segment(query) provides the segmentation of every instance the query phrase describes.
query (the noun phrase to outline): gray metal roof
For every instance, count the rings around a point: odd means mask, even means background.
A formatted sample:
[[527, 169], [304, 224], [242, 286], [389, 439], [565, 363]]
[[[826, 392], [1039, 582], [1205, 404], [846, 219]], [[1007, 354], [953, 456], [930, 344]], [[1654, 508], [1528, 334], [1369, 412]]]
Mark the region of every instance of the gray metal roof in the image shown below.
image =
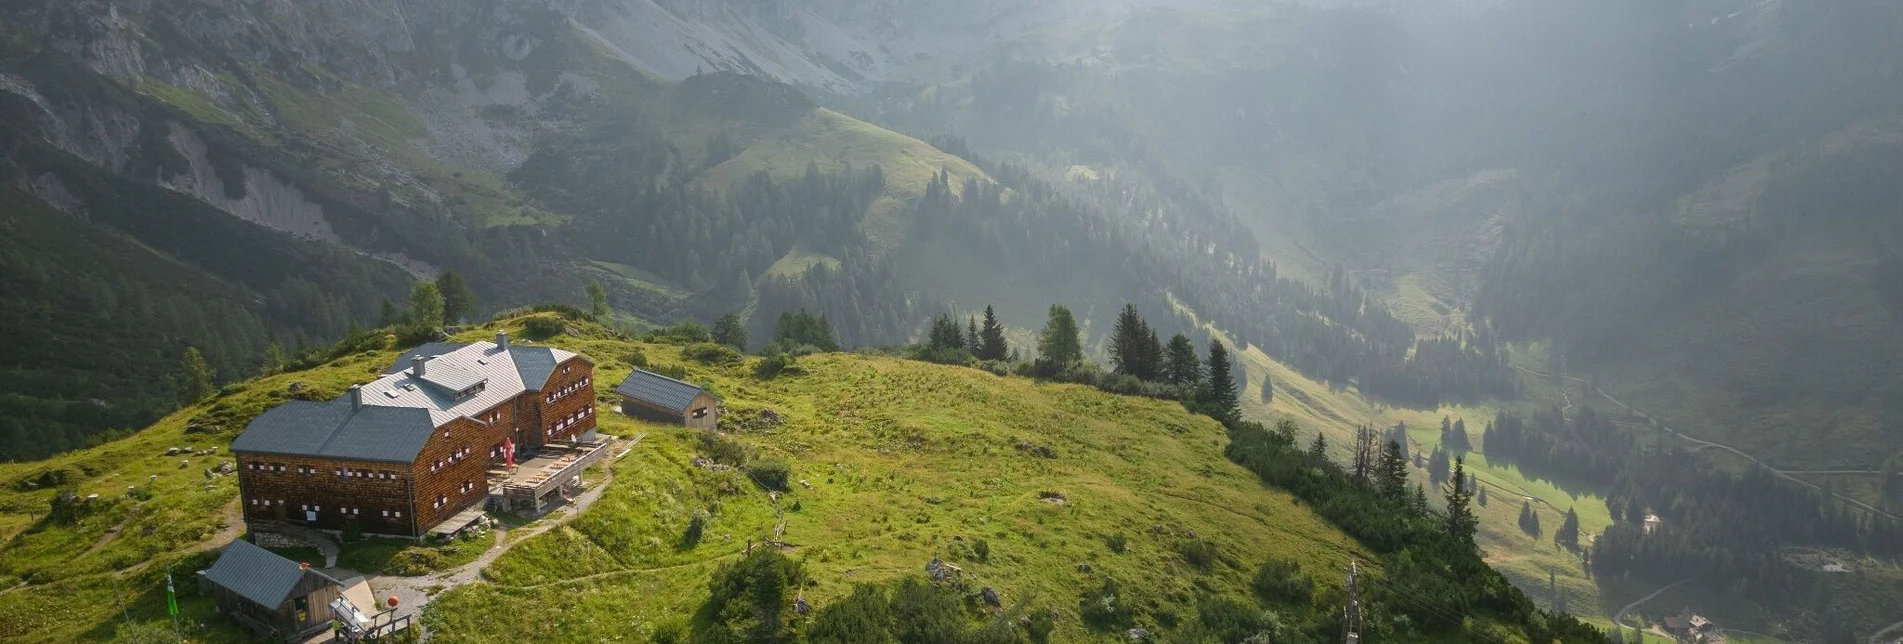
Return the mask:
[[265, 412], [252, 421], [233, 442], [230, 449], [234, 452], [319, 456], [347, 459], [411, 463], [437, 425], [428, 409], [373, 405], [366, 392], [366, 405], [354, 411], [347, 397], [327, 402], [293, 400]]
[[300, 569], [299, 564], [241, 539], [229, 544], [214, 565], [204, 573], [208, 580], [262, 606], [273, 609], [283, 604], [309, 571]]
[[692, 384], [643, 370], [637, 369], [616, 387], [616, 392], [647, 403], [658, 408], [672, 410], [678, 413], [686, 412], [693, 399], [698, 395], [706, 392], [701, 388]]
[[382, 372], [386, 375], [394, 374], [409, 369], [415, 357], [421, 357], [432, 358], [451, 353], [470, 345], [463, 343], [439, 342], [430, 342], [419, 346], [400, 355], [392, 366]]
[[519, 376], [527, 390], [538, 390], [547, 383], [558, 363], [567, 357], [558, 356], [555, 350], [545, 347], [521, 347], [511, 346], [508, 350]]
[[[232, 451], [411, 463], [434, 429], [463, 417], [472, 418], [527, 391], [539, 391], [553, 374], [558, 364], [578, 354], [548, 347], [500, 347], [488, 341], [467, 344], [429, 343], [405, 353], [384, 375], [360, 387], [362, 407], [354, 410], [348, 395], [328, 402], [290, 401], [257, 416], [233, 442]], [[408, 367], [412, 358], [426, 358], [423, 378], [414, 377]], [[484, 386], [465, 398], [456, 395], [479, 384]]]

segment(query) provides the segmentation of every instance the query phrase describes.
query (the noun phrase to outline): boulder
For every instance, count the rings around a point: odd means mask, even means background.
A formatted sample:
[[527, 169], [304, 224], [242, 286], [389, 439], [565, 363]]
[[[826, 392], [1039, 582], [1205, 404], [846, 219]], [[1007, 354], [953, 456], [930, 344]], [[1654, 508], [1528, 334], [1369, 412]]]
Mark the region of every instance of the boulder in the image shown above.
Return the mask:
[[998, 594], [993, 588], [987, 586], [982, 588], [981, 593], [981, 597], [986, 604], [993, 607], [1001, 607], [1001, 600]]

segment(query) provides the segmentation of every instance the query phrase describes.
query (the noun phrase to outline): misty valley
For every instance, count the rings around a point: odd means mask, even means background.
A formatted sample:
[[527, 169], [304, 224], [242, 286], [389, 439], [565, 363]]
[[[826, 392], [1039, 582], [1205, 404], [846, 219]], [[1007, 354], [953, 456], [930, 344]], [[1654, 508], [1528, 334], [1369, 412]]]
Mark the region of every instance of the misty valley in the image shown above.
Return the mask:
[[1052, 642], [1903, 643], [1903, 5], [1883, 0], [965, 0], [17, 0], [0, 4], [0, 634], [0, 642], [508, 642], [1046, 644]]

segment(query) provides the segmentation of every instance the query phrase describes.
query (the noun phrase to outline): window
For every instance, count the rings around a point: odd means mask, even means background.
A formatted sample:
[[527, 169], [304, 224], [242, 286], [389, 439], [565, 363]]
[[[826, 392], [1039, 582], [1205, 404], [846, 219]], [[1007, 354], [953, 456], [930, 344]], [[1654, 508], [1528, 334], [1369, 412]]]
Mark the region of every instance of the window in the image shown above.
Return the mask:
[[392, 514], [394, 518], [401, 518], [402, 516], [402, 512], [400, 511], [393, 511]]
[[693, 409], [692, 417], [696, 419], [703, 418], [707, 415], [708, 411], [705, 407]]
[[390, 515], [390, 511], [386, 509], [381, 511], [381, 516], [388, 518]]

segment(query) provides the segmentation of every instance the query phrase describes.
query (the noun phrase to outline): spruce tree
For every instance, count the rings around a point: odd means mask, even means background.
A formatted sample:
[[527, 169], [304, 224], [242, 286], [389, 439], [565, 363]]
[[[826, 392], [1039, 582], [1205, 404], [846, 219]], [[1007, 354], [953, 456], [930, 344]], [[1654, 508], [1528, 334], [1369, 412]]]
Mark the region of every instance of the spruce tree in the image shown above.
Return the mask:
[[1464, 458], [1456, 457], [1453, 463], [1452, 475], [1445, 487], [1444, 496], [1446, 503], [1446, 522], [1448, 534], [1460, 543], [1470, 548], [1474, 547], [1474, 536], [1477, 530], [1478, 520], [1470, 507], [1471, 493], [1466, 483], [1467, 479], [1464, 467]]
[[1152, 381], [1159, 380], [1163, 374], [1164, 350], [1155, 331], [1145, 323], [1144, 328], [1145, 337], [1142, 346], [1141, 366], [1137, 376], [1146, 381]]
[[1273, 402], [1273, 391], [1270, 379], [1265, 375], [1262, 380], [1260, 388], [1260, 401], [1264, 406]]
[[1555, 533], [1555, 543], [1560, 546], [1570, 551], [1577, 551], [1579, 547], [1580, 528], [1577, 515], [1574, 509], [1569, 507], [1561, 525]]
[[1430, 481], [1437, 486], [1449, 481], [1450, 471], [1450, 460], [1446, 451], [1437, 445], [1429, 458], [1428, 468]]
[[1477, 486], [1477, 493], [1476, 497], [1478, 505], [1481, 507], [1488, 507], [1488, 494], [1485, 486]]
[[1398, 443], [1389, 441], [1378, 458], [1375, 470], [1377, 488], [1386, 497], [1395, 501], [1403, 501], [1406, 495], [1407, 479], [1407, 466], [1406, 457]]
[[979, 334], [981, 343], [978, 358], [985, 360], [1003, 360], [1007, 358], [1008, 348], [1004, 335], [1004, 329], [994, 313], [993, 307], [988, 305], [985, 310], [984, 320]]
[[191, 346], [187, 346], [183, 357], [180, 381], [185, 404], [193, 404], [208, 398], [215, 391], [213, 381], [215, 374], [199, 350]]
[[1542, 535], [1538, 514], [1532, 507], [1529, 501], [1525, 501], [1522, 508], [1519, 519], [1519, 525], [1523, 532], [1536, 538]]
[[979, 331], [977, 321], [975, 316], [968, 316], [968, 322], [963, 344], [965, 350], [975, 355], [981, 351], [982, 347], [982, 342]]
[[1197, 355], [1193, 342], [1183, 334], [1176, 334], [1170, 340], [1165, 351], [1165, 365], [1164, 369], [1167, 381], [1177, 385], [1192, 386], [1200, 382], [1201, 362]]
[[465, 321], [475, 314], [477, 305], [475, 295], [466, 281], [454, 271], [445, 271], [436, 278], [437, 287], [443, 298], [443, 322], [448, 325], [458, 324]]
[[1201, 395], [1201, 403], [1206, 413], [1226, 422], [1238, 419], [1240, 415], [1238, 395], [1233, 379], [1232, 368], [1226, 349], [1219, 340], [1212, 339], [1209, 346], [1208, 357], [1206, 361], [1207, 373]]
[[401, 313], [389, 299], [385, 298], [381, 300], [380, 308], [379, 327], [387, 328], [396, 326], [401, 324], [405, 321]]
[[1143, 348], [1145, 324], [1133, 305], [1127, 303], [1118, 316], [1111, 332], [1110, 345], [1110, 357], [1115, 373], [1122, 375], [1130, 375], [1140, 377], [1143, 366]]
[[1055, 304], [1050, 307], [1048, 320], [1040, 336], [1038, 349], [1041, 359], [1056, 365], [1065, 365], [1082, 360], [1083, 354], [1077, 325], [1069, 309], [1061, 304]]
[[1311, 461], [1318, 463], [1326, 462], [1326, 441], [1324, 436], [1321, 432], [1317, 432], [1314, 440], [1309, 448], [1308, 454]]

